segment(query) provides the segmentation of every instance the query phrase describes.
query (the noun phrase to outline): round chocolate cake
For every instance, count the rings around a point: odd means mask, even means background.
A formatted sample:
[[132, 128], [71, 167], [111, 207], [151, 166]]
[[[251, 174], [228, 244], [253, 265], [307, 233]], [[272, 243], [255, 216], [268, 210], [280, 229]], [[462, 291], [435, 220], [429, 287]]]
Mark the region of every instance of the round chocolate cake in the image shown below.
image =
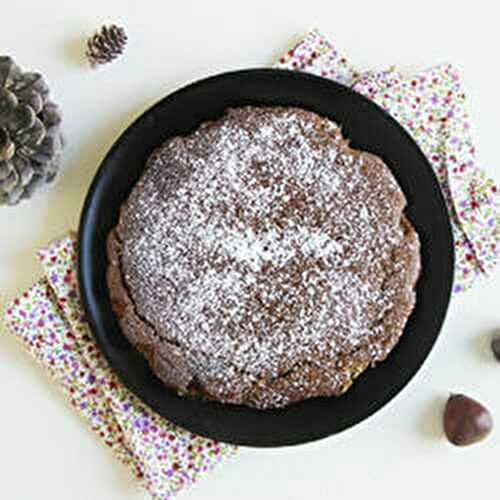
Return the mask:
[[121, 210], [119, 222], [108, 237], [108, 282], [112, 303], [124, 334], [144, 354], [157, 376], [169, 387], [183, 394], [261, 408], [281, 407], [310, 397], [341, 395], [365, 368], [386, 358], [399, 339], [415, 303], [415, 286], [420, 269], [419, 238], [403, 213], [406, 199], [387, 166], [375, 155], [350, 149], [337, 124], [306, 110], [282, 107], [229, 109], [218, 121], [204, 123], [189, 136], [169, 138], [150, 158], [142, 176]]

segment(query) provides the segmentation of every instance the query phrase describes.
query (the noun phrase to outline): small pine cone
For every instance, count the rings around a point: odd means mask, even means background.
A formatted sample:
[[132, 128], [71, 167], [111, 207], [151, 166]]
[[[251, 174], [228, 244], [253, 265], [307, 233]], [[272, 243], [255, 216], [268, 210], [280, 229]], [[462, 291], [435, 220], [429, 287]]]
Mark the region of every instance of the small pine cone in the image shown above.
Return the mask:
[[104, 26], [87, 41], [87, 47], [86, 56], [91, 66], [94, 67], [111, 62], [123, 53], [127, 40], [127, 36], [124, 28], [113, 25], [108, 26]]

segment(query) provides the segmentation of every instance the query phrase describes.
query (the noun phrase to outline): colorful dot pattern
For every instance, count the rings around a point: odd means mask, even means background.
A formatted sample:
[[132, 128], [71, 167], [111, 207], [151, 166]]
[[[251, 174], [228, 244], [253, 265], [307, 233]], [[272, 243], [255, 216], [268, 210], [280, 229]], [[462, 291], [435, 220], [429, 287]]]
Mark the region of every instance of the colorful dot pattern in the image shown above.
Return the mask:
[[457, 70], [449, 64], [438, 65], [407, 78], [393, 68], [380, 72], [358, 72], [351, 62], [322, 34], [315, 29], [278, 61], [276, 67], [308, 72], [334, 80], [350, 87], [377, 103], [403, 125], [420, 147], [428, 159], [439, 181], [449, 212], [455, 243], [456, 260], [453, 292], [458, 293], [469, 289], [479, 276], [488, 274], [497, 263], [500, 221], [499, 200], [495, 184], [477, 164], [470, 123], [466, 107], [466, 99]]
[[76, 258], [75, 243], [71, 235], [39, 251], [38, 255], [45, 277], [10, 305], [6, 312], [6, 322], [9, 329], [22, 343], [27, 350], [49, 373], [67, 395], [71, 404], [84, 418], [96, 434], [112, 449], [119, 460], [129, 467], [155, 500], [165, 500], [171, 498], [184, 487], [194, 483], [217, 464], [235, 453], [236, 447], [199, 437], [165, 420], [143, 404], [121, 384], [101, 354], [88, 328], [80, 304], [76, 279]]

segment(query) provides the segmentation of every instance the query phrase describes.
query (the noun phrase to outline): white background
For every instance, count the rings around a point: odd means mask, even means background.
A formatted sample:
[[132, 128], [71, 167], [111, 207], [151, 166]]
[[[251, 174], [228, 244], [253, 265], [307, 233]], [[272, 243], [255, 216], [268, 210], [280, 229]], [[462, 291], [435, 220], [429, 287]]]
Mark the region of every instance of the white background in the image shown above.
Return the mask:
[[[1, 1], [0, 53], [11, 54], [26, 69], [37, 69], [47, 76], [55, 97], [65, 112], [64, 127], [68, 144], [65, 154], [65, 169], [55, 185], [32, 201], [13, 208], [0, 208], [0, 308], [17, 293], [28, 287], [41, 272], [32, 254], [36, 248], [76, 226], [85, 193], [103, 155], [130, 121], [162, 96], [195, 79], [226, 70], [267, 65], [313, 26], [322, 29], [364, 69], [385, 68], [393, 63], [408, 73], [446, 60], [455, 63], [463, 73], [481, 163], [500, 182], [498, 151], [499, 25], [493, 2], [422, 1], [412, 2], [312, 1], [164, 1], [88, 0], [84, 1]], [[441, 338], [421, 371], [397, 398], [376, 415], [349, 431], [311, 445], [271, 450], [242, 449], [240, 454], [182, 496], [187, 500], [272, 498], [276, 500], [316, 498], [336, 499], [383, 498], [387, 500], [427, 498], [497, 498], [499, 493], [500, 425], [500, 364], [494, 362], [487, 345], [492, 328], [500, 327], [500, 275], [499, 271], [466, 295], [453, 299]], [[70, 409], [59, 392], [12, 338], [0, 331], [0, 498], [7, 500], [49, 499], [54, 500], [133, 500], [145, 497], [125, 470]], [[488, 405], [498, 421], [498, 429], [483, 443], [467, 449], [454, 448], [442, 438], [441, 411], [449, 391], [467, 393]], [[122, 23], [131, 38], [126, 54], [120, 61], [98, 71], [90, 71], [82, 61], [83, 38], [104, 22]]]

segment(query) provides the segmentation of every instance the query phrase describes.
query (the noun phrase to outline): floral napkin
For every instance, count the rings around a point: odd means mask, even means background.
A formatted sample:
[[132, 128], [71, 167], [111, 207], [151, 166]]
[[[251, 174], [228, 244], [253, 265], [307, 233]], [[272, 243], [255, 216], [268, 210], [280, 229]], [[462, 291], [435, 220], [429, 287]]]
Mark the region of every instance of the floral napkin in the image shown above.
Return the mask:
[[51, 244], [37, 253], [45, 276], [11, 304], [6, 313], [6, 322], [9, 329], [22, 343], [28, 352], [45, 368], [66, 394], [71, 404], [85, 419], [90, 427], [114, 452], [117, 458], [129, 467], [155, 500], [167, 500], [184, 487], [190, 485], [224, 459], [234, 454], [236, 447], [199, 437], [168, 422], [142, 403], [122, 385], [101, 354], [85, 320], [79, 298], [76, 277], [76, 252], [73, 236], [68, 236]]
[[350, 87], [377, 103], [403, 125], [424, 152], [435, 172], [445, 198], [452, 225], [455, 244], [456, 260], [453, 292], [458, 293], [469, 289], [480, 275], [489, 273], [498, 260], [500, 219], [499, 200], [495, 184], [477, 164], [466, 105], [466, 99], [457, 70], [449, 64], [442, 64], [408, 77], [403, 75], [393, 68], [386, 71], [360, 73], [344, 54], [338, 51], [334, 44], [315, 29], [278, 61], [276, 67], [308, 72], [334, 80]]
[[[83, 416], [92, 430], [112, 449], [119, 460], [129, 467], [154, 500], [167, 500], [185, 487], [194, 483], [217, 464], [235, 454], [236, 447], [199, 437], [163, 419], [142, 403], [122, 385], [99, 351], [85, 320], [79, 299], [76, 278], [76, 251], [74, 237], [70, 235], [52, 243], [37, 254], [45, 276], [10, 305], [6, 313], [6, 324], [12, 333], [60, 386], [77, 412]], [[496, 186], [476, 164], [465, 104], [465, 98], [457, 72], [449, 65], [441, 65], [408, 78], [393, 69], [382, 72], [358, 73], [350, 62], [320, 33], [313, 31], [278, 61], [276, 66], [314, 73], [350, 86], [376, 102], [396, 118], [411, 134], [427, 156], [436, 173], [445, 197], [452, 222], [457, 254], [454, 291], [459, 292], [468, 289], [479, 275], [489, 272], [496, 262], [499, 219], [497, 208]]]

